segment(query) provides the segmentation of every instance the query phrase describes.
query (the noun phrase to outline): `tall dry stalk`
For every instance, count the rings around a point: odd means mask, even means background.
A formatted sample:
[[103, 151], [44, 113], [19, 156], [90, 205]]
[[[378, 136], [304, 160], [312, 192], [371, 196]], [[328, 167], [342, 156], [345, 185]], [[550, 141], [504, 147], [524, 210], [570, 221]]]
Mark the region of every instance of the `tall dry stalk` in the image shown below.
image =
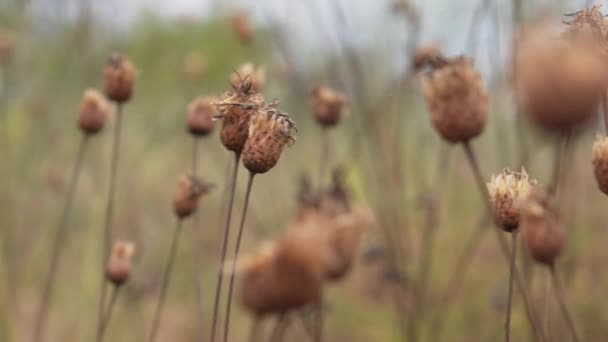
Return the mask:
[[507, 306], [507, 310], [505, 322], [505, 341], [508, 342], [510, 341], [511, 321], [512, 302], [513, 292], [513, 281], [516, 264], [517, 238], [517, 229], [510, 233], [512, 237], [511, 245], [512, 245], [511, 251], [511, 255], [509, 276], [508, 295]]
[[[204, 333], [203, 322], [203, 300], [202, 295], [203, 291], [202, 278], [202, 260], [203, 256], [201, 248], [202, 242], [202, 233], [200, 225], [200, 214], [198, 210], [193, 214], [193, 234], [195, 235], [192, 240], [194, 246], [195, 256], [195, 269], [196, 303], [195, 302], [196, 311], [199, 321], [197, 325], [198, 337], [199, 340], [203, 340]], [[200, 138], [195, 136], [193, 137], [192, 160], [192, 175], [196, 178], [198, 175], [198, 158], [200, 142]]]
[[102, 342], [104, 339], [106, 330], [113, 312], [113, 309], [119, 293], [120, 286], [114, 285], [111, 292], [109, 304], [101, 324], [97, 333], [96, 342]]
[[551, 264], [549, 267], [554, 293], [556, 300], [559, 304], [560, 310], [567, 324], [571, 334], [574, 341], [577, 342], [581, 341], [578, 334], [573, 320], [565, 300], [562, 286], [554, 264]]

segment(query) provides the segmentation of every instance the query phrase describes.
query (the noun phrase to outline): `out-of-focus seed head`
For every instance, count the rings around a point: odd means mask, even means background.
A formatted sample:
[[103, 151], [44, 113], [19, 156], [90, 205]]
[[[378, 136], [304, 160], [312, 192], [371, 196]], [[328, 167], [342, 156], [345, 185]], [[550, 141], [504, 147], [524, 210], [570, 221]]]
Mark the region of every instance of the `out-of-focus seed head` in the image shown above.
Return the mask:
[[185, 78], [193, 82], [199, 81], [203, 79], [206, 73], [208, 65], [204, 55], [198, 52], [190, 52], [184, 57], [183, 66], [183, 71]]
[[529, 253], [537, 262], [547, 265], [552, 265], [562, 249], [564, 242], [564, 234], [557, 217], [552, 207], [546, 194], [537, 189], [533, 189], [527, 196], [522, 205], [521, 214], [523, 237]]
[[346, 182], [346, 173], [343, 167], [337, 167], [332, 170], [332, 183], [322, 192], [320, 200], [320, 211], [325, 214], [331, 217], [335, 217], [337, 215], [351, 211], [350, 196]]
[[551, 34], [552, 31], [544, 28], [529, 29], [518, 44], [515, 72], [517, 101], [533, 121], [543, 127], [550, 130], [565, 130], [585, 123], [591, 119], [603, 92], [608, 84], [608, 69], [604, 61], [593, 46], [584, 40], [558, 39]]
[[106, 96], [111, 100], [118, 103], [125, 103], [132, 97], [136, 72], [135, 68], [129, 59], [125, 56], [114, 52], [109, 59], [105, 69], [105, 88]]
[[412, 65], [415, 70], [420, 70], [427, 66], [437, 65], [437, 61], [444, 60], [444, 57], [437, 46], [433, 44], [428, 45], [424, 45], [417, 48], [412, 59]]
[[486, 121], [489, 98], [479, 73], [474, 67], [470, 59], [465, 57], [458, 57], [447, 59], [434, 66], [431, 72], [424, 76], [422, 80], [423, 92], [429, 109], [431, 113], [431, 120], [438, 133], [446, 140], [451, 143], [465, 142], [481, 134], [485, 126]]
[[252, 62], [248, 62], [243, 64], [237, 69], [236, 73], [233, 73], [231, 77], [231, 83], [236, 87], [242, 87], [243, 83], [247, 81], [247, 80], [251, 82], [251, 89], [256, 93], [261, 92], [266, 82], [266, 71], [265, 67], [260, 65], [256, 67]]
[[315, 118], [320, 125], [327, 127], [331, 127], [338, 124], [344, 114], [346, 101], [344, 94], [331, 88], [324, 86], [318, 86], [312, 90], [313, 109]]
[[608, 28], [604, 16], [600, 11], [601, 5], [595, 5], [591, 7], [583, 9], [574, 13], [564, 15], [570, 20], [563, 21], [567, 26], [565, 31], [562, 33], [562, 37], [567, 40], [589, 44], [600, 53], [604, 54], [608, 53], [608, 41], [606, 35], [608, 32]]
[[201, 196], [207, 194], [213, 187], [213, 185], [198, 179], [190, 175], [185, 175], [180, 178], [173, 200], [173, 207], [175, 215], [182, 220], [195, 212], [198, 206], [198, 201]]
[[524, 169], [520, 172], [516, 172], [506, 169], [497, 175], [493, 176], [491, 180], [487, 185], [490, 196], [490, 200], [493, 206], [493, 210], [496, 222], [506, 231], [511, 232], [519, 227], [520, 219], [520, 208], [522, 203], [534, 186], [536, 186], [536, 180], [530, 179]]
[[91, 135], [97, 133], [102, 130], [107, 120], [109, 112], [109, 104], [103, 95], [95, 89], [87, 89], [84, 94], [79, 107], [79, 114], [78, 123], [81, 130], [86, 134]]
[[592, 152], [592, 161], [594, 172], [595, 178], [597, 182], [599, 188], [603, 193], [608, 195], [608, 137], [604, 137], [600, 135], [598, 135], [593, 145]]
[[244, 44], [249, 44], [253, 40], [254, 34], [254, 30], [252, 25], [248, 16], [245, 12], [241, 10], [236, 10], [233, 14], [230, 19], [232, 28], [241, 42]]
[[207, 135], [212, 132], [214, 125], [213, 119], [217, 112], [217, 109], [214, 103], [215, 99], [214, 97], [207, 96], [203, 97], [198, 97], [191, 102], [188, 106], [187, 111], [186, 125], [188, 130], [192, 135], [201, 137]]
[[15, 38], [13, 32], [6, 30], [0, 30], [0, 65], [4, 65], [8, 63], [12, 58], [14, 52], [15, 46]]
[[295, 142], [295, 138], [293, 134], [296, 129], [294, 121], [289, 117], [287, 113], [282, 112], [276, 108], [277, 104], [275, 103], [255, 112], [252, 116], [249, 125], [249, 136], [245, 144], [243, 151], [243, 164], [251, 173], [264, 173], [270, 170], [278, 161], [285, 146]]
[[113, 246], [107, 266], [106, 271], [106, 279], [116, 286], [120, 286], [128, 280], [132, 271], [132, 261], [135, 251], [135, 247], [134, 243], [125, 241], [116, 241]]

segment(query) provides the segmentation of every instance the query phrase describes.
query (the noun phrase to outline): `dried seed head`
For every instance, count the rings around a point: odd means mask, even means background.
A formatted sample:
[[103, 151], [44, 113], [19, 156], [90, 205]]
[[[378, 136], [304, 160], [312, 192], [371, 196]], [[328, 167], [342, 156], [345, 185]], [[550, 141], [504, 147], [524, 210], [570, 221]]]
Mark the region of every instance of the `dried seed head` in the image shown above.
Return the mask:
[[435, 61], [439, 60], [443, 60], [444, 58], [439, 49], [436, 45], [432, 44], [433, 45], [425, 45], [417, 48], [414, 54], [412, 63], [413, 63], [414, 70], [419, 70], [425, 67], [425, 66], [429, 66], [436, 65]]
[[491, 181], [487, 185], [496, 221], [505, 231], [510, 232], [518, 228], [520, 220], [520, 207], [522, 202], [536, 184], [535, 180], [529, 178], [525, 170], [518, 172], [513, 172], [507, 168], [497, 175], [492, 177]]
[[249, 123], [252, 113], [263, 107], [265, 102], [264, 98], [261, 94], [255, 93], [252, 89], [252, 85], [250, 79], [243, 79], [239, 85], [232, 85], [233, 89], [225, 93], [219, 101], [215, 103], [220, 114], [215, 118], [222, 119], [223, 123], [220, 133], [220, 138], [225, 147], [229, 150], [237, 153], [241, 153], [249, 134]]
[[606, 35], [608, 32], [608, 28], [604, 16], [600, 11], [601, 5], [595, 5], [590, 8], [586, 8], [574, 13], [565, 15], [572, 20], [563, 22], [567, 25], [566, 30], [562, 33], [562, 37], [568, 40], [578, 42], [585, 42], [591, 45], [600, 53], [604, 54], [608, 53], [608, 40], [606, 40]]
[[243, 163], [248, 170], [253, 173], [264, 173], [271, 169], [278, 161], [284, 147], [296, 141], [293, 135], [295, 129], [295, 122], [289, 117], [287, 113], [282, 112], [276, 108], [276, 104], [272, 104], [262, 109], [257, 111], [252, 116], [249, 125], [249, 136], [245, 144], [243, 151]]
[[240, 41], [244, 44], [249, 44], [253, 39], [253, 35], [254, 31], [248, 16], [245, 12], [239, 10], [234, 13], [231, 18], [231, 24], [233, 29]]
[[587, 122], [592, 116], [599, 102], [602, 92], [608, 84], [608, 70], [604, 63], [592, 46], [583, 41], [557, 40], [547, 30], [539, 29], [523, 37], [516, 60], [516, 81], [517, 99], [519, 103], [534, 122], [547, 129], [554, 130], [564, 130]]
[[132, 97], [136, 71], [133, 65], [126, 56], [116, 53], [111, 55], [105, 68], [105, 88], [106, 96], [111, 100], [118, 103], [123, 103], [128, 101]]
[[106, 271], [106, 279], [111, 282], [116, 286], [119, 286], [125, 283], [128, 279], [132, 271], [132, 261], [135, 251], [135, 246], [132, 242], [120, 241], [116, 241], [113, 246], [107, 266]]
[[0, 65], [4, 65], [8, 63], [11, 59], [13, 55], [15, 46], [15, 38], [13, 32], [6, 30], [0, 30]]
[[200, 53], [196, 52], [190, 52], [185, 56], [183, 64], [183, 72], [185, 77], [189, 80], [193, 82], [199, 81], [203, 79], [207, 70], [208, 65], [206, 60], [204, 56]]
[[109, 104], [103, 95], [95, 89], [87, 89], [84, 94], [80, 104], [78, 123], [81, 130], [86, 134], [92, 135], [99, 132], [105, 126], [109, 111]]
[[180, 178], [176, 192], [174, 196], [173, 205], [174, 212], [177, 217], [181, 219], [186, 218], [196, 211], [198, 205], [198, 201], [201, 196], [207, 194], [213, 187], [213, 185], [200, 180], [190, 175], [185, 175]]
[[452, 59], [448, 59], [443, 63], [434, 67], [430, 73], [423, 78], [422, 86], [424, 95], [431, 114], [431, 119], [435, 128], [442, 137], [449, 142], [454, 143], [465, 142], [481, 134], [486, 122], [488, 103], [489, 99], [479, 73], [474, 68], [470, 59], [463, 57], [457, 57]]
[[214, 103], [216, 98], [207, 96], [205, 97], [198, 97], [191, 102], [188, 107], [188, 112], [186, 120], [186, 125], [189, 132], [195, 136], [205, 136], [212, 132], [214, 125], [213, 117], [217, 113], [217, 109]]
[[240, 66], [236, 72], [232, 74], [231, 79], [231, 83], [236, 87], [241, 87], [244, 82], [248, 80], [251, 82], [251, 88], [255, 93], [260, 92], [263, 88], [265, 84], [266, 80], [266, 70], [264, 66], [255, 66], [252, 62], [247, 62]]
[[538, 190], [533, 190], [528, 195], [524, 201], [521, 210], [523, 237], [530, 255], [538, 262], [548, 265], [552, 265], [557, 257], [560, 253], [564, 242], [564, 235], [557, 218], [557, 216], [549, 203], [546, 195]]
[[315, 118], [320, 125], [330, 127], [337, 125], [344, 114], [346, 100], [345, 96], [340, 92], [325, 86], [317, 86], [312, 92], [313, 105]]
[[594, 172], [595, 177], [599, 188], [604, 194], [608, 194], [608, 137], [604, 137], [600, 135], [598, 135], [593, 145], [592, 152], [592, 161]]

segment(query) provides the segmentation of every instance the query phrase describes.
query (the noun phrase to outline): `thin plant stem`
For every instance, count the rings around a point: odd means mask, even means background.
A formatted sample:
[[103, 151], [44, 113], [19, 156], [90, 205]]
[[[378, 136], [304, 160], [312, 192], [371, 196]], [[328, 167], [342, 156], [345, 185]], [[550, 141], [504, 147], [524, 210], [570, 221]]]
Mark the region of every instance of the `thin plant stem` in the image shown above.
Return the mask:
[[277, 322], [273, 331], [273, 332], [269, 341], [272, 342], [279, 342], [283, 340], [287, 325], [288, 322], [286, 313], [281, 313], [277, 319]]
[[210, 338], [210, 342], [215, 342], [215, 334], [217, 326], [217, 321], [219, 310], [219, 304], [221, 296], [223, 277], [223, 267], [225, 262], [228, 242], [232, 210], [234, 202], [235, 193], [240, 155], [241, 154], [235, 152], [234, 165], [232, 176], [230, 183], [230, 192], [224, 229], [224, 233], [220, 256], [215, 294]]
[[[485, 184], [484, 179], [475, 154], [469, 142], [468, 141], [463, 143], [463, 145], [467, 159], [470, 165], [479, 190], [482, 195], [484, 204], [489, 215], [493, 218], [493, 210], [490, 202], [490, 198], [488, 190]], [[527, 316], [539, 340], [546, 341], [545, 335], [538, 322], [538, 317], [534, 309], [526, 288], [518, 271], [517, 267], [514, 268], [513, 276], [523, 300]], [[495, 229], [493, 229], [496, 235], [501, 251], [507, 262], [511, 261], [507, 243], [501, 229], [493, 219], [495, 225]]]
[[325, 174], [330, 152], [329, 132], [327, 127], [321, 127], [321, 151], [319, 167], [318, 184], [318, 188], [320, 192], [323, 187]]
[[52, 248], [50, 262], [40, 303], [37, 314], [33, 337], [34, 342], [42, 341], [44, 329], [48, 314], [49, 307], [57, 272], [60, 257], [65, 242], [68, 229], [68, 221], [72, 208], [75, 191], [81, 171], [85, 153], [89, 139], [89, 135], [83, 135], [79, 145], [77, 155], [70, 178], [66, 197], [57, 228], [56, 227]]
[[[116, 119], [114, 127], [110, 171], [110, 175], [106, 208], [104, 220], [102, 243], [102, 254], [100, 270], [104, 270], [108, 256], [110, 245], [112, 232], [111, 231], [114, 203], [114, 197], [117, 174], [120, 154], [121, 131], [123, 112], [123, 105], [117, 102]], [[106, 280], [103, 272], [100, 272], [101, 276], [100, 287], [100, 294], [98, 306], [97, 330], [100, 327], [103, 317], [107, 289], [106, 284]]]
[[232, 261], [232, 265], [230, 275], [229, 286], [227, 296], [227, 306], [225, 319], [224, 324], [224, 336], [223, 341], [227, 342], [228, 340], [230, 319], [233, 289], [236, 269], [236, 263], [237, 261], [241, 243], [243, 230], [249, 204], [249, 201], [255, 173], [251, 172], [249, 174], [245, 197], [244, 205], [237, 235], [234, 257]]
[[168, 287], [175, 261], [182, 225], [182, 220], [178, 218], [175, 231], [174, 229], [172, 242], [162, 281], [161, 289], [152, 325], [151, 332], [148, 339], [148, 342], [153, 342], [156, 337], [160, 323], [161, 317], [164, 307], [166, 295]]
[[572, 335], [572, 337], [575, 342], [579, 342], [580, 340], [579, 336], [576, 330], [575, 325], [569, 310], [566, 303], [562, 286], [554, 264], [549, 266], [553, 285], [554, 291], [555, 296], [560, 308], [560, 310], [565, 320]]
[[[202, 280], [202, 259], [203, 257], [201, 248], [202, 242], [202, 233], [200, 225], [200, 215], [199, 210], [196, 210], [193, 215], [193, 227], [192, 231], [194, 235], [192, 241], [194, 245], [195, 258], [196, 258], [194, 265], [195, 269], [194, 275], [195, 275], [196, 304], [195, 304], [198, 322], [197, 326], [198, 340], [203, 341], [203, 304], [202, 293], [203, 289]], [[192, 174], [195, 178], [198, 174], [198, 158], [200, 143], [200, 137], [193, 137], [192, 160]]]
[[512, 247], [510, 267], [509, 278], [509, 282], [508, 297], [506, 318], [505, 325], [505, 341], [508, 342], [510, 341], [511, 312], [512, 310], [513, 285], [513, 275], [515, 271], [516, 263], [517, 239], [517, 230], [511, 231], [512, 239]]
[[323, 310], [323, 300], [321, 299], [315, 303], [315, 314], [316, 312], [315, 318], [316, 322], [315, 323], [315, 332], [314, 341], [317, 342], [321, 342], [323, 338], [324, 313]]
[[111, 293], [109, 305], [104, 316], [102, 323], [97, 333], [96, 342], [102, 342], [104, 338], [106, 329], [109, 324], [110, 319], [117, 299], [120, 287], [119, 285], [114, 285]]
[[605, 135], [608, 135], [608, 96], [607, 91], [604, 91], [602, 95], [602, 99], [601, 99], [603, 118], [604, 127], [604, 131]]
[[249, 338], [248, 342], [256, 342], [258, 341], [258, 337], [260, 325], [261, 318], [257, 315], [253, 317], [250, 332]]

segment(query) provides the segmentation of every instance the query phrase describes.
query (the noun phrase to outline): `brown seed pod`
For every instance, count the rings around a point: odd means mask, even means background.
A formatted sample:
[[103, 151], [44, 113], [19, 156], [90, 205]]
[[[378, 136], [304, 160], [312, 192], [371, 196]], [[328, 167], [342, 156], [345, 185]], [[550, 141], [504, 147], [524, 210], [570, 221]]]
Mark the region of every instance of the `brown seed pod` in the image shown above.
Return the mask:
[[91, 135], [97, 133], [102, 130], [107, 120], [109, 109], [109, 104], [103, 95], [95, 89], [87, 89], [84, 94], [80, 104], [78, 123], [81, 130], [86, 134]]
[[445, 59], [443, 63], [434, 66], [432, 71], [424, 77], [422, 83], [424, 95], [431, 114], [431, 120], [438, 133], [447, 141], [453, 143], [465, 142], [481, 134], [485, 126], [489, 99], [479, 73], [474, 68], [470, 59], [465, 57], [457, 57], [450, 59]]
[[207, 62], [205, 58], [201, 53], [195, 52], [190, 52], [184, 57], [183, 66], [183, 71], [185, 78], [193, 82], [199, 81], [203, 79], [206, 73], [208, 67]]
[[558, 221], [557, 216], [549, 203], [546, 195], [537, 190], [533, 190], [524, 201], [522, 207], [522, 217], [523, 237], [530, 255], [538, 262], [550, 266], [553, 264], [556, 258], [560, 253], [564, 243], [564, 233]]
[[273, 104], [257, 111], [252, 115], [249, 126], [249, 136], [243, 149], [243, 164], [250, 172], [258, 174], [264, 173], [270, 170], [278, 161], [284, 147], [296, 141], [292, 133], [295, 129], [295, 123], [287, 114], [282, 112], [276, 108], [276, 104]]
[[0, 30], [0, 65], [7, 64], [12, 58], [14, 52], [15, 44], [15, 38], [13, 32], [5, 30]]
[[253, 39], [253, 35], [254, 31], [248, 16], [244, 11], [239, 10], [234, 13], [231, 17], [231, 25], [233, 29], [240, 41], [244, 44], [249, 44]]
[[207, 135], [212, 132], [214, 125], [213, 117], [217, 113], [217, 109], [214, 103], [216, 98], [207, 96], [205, 97], [198, 97], [191, 102], [188, 107], [188, 112], [186, 120], [186, 125], [188, 130], [192, 135], [201, 137]]
[[237, 153], [241, 153], [249, 134], [249, 121], [252, 113], [263, 107], [265, 102], [264, 98], [261, 94], [255, 93], [252, 89], [251, 81], [245, 80], [238, 86], [233, 85], [233, 89], [225, 93], [219, 101], [215, 103], [220, 114], [215, 118], [222, 119], [222, 127], [220, 133], [220, 138], [225, 147], [229, 150]]
[[132, 96], [136, 72], [134, 67], [127, 57], [117, 53], [113, 53], [109, 59], [104, 71], [105, 75], [105, 88], [106, 96], [111, 100], [118, 103], [123, 103], [128, 101]]
[[185, 175], [180, 178], [176, 192], [174, 196], [173, 205], [174, 212], [177, 217], [181, 219], [186, 218], [196, 211], [198, 205], [198, 201], [201, 196], [208, 193], [213, 187], [213, 185], [204, 182], [192, 176]]
[[231, 82], [236, 88], [241, 87], [243, 83], [248, 79], [251, 83], [251, 89], [256, 93], [260, 92], [263, 88], [266, 82], [266, 70], [264, 66], [255, 66], [252, 62], [247, 62], [242, 65], [238, 68], [236, 72], [231, 75]]
[[507, 168], [497, 175], [492, 177], [492, 180], [487, 185], [490, 196], [490, 200], [492, 204], [496, 222], [507, 232], [511, 232], [519, 227], [520, 219], [520, 207], [522, 202], [536, 184], [535, 180], [529, 178], [525, 170], [518, 172], [513, 172]]
[[517, 101], [533, 121], [543, 127], [550, 130], [564, 130], [583, 124], [592, 118], [601, 96], [608, 83], [608, 70], [603, 60], [593, 47], [583, 41], [561, 40], [555, 39], [547, 30], [539, 29], [524, 36], [519, 45], [515, 71], [517, 83], [516, 90]]
[[603, 193], [608, 195], [608, 137], [603, 137], [598, 135], [593, 145], [592, 152], [592, 161], [594, 172], [595, 178], [597, 182], [599, 188]]
[[119, 286], [125, 283], [129, 278], [132, 271], [132, 259], [135, 252], [135, 246], [133, 243], [124, 241], [116, 241], [113, 246], [107, 266], [106, 271], [106, 279], [111, 282], [116, 286]]
[[344, 114], [346, 99], [342, 93], [325, 86], [319, 86], [312, 90], [313, 108], [315, 118], [320, 125], [330, 127], [337, 125]]

